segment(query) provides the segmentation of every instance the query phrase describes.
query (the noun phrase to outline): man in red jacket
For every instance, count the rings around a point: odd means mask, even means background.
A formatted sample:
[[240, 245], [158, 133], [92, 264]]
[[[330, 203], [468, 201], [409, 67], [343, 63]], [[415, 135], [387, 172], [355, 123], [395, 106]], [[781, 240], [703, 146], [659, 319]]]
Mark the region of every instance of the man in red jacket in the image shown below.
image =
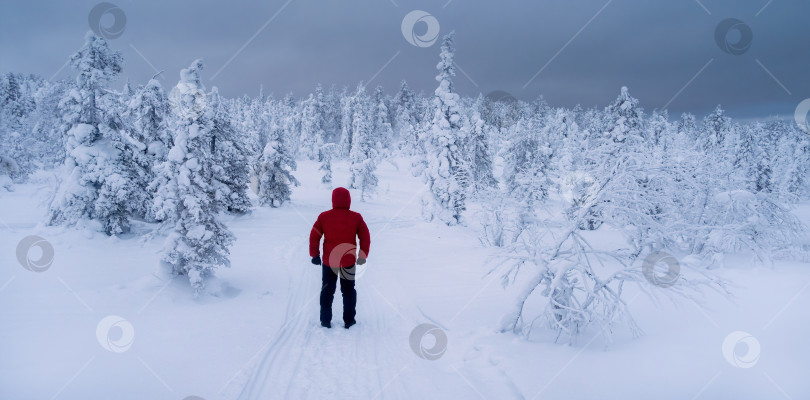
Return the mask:
[[[309, 249], [313, 264], [322, 266], [322, 286], [320, 294], [320, 319], [322, 327], [331, 328], [332, 310], [332, 304], [338, 278], [339, 276], [344, 309], [343, 318], [346, 330], [355, 324], [356, 307], [355, 272], [355, 264], [363, 265], [366, 261], [370, 245], [370, 235], [367, 226], [359, 213], [349, 210], [351, 201], [350, 194], [347, 189], [340, 187], [333, 190], [332, 197], [333, 208], [320, 214], [311, 231]], [[323, 262], [319, 254], [320, 240], [324, 235], [323, 252]], [[357, 248], [356, 238], [360, 241], [359, 255], [356, 255]]]

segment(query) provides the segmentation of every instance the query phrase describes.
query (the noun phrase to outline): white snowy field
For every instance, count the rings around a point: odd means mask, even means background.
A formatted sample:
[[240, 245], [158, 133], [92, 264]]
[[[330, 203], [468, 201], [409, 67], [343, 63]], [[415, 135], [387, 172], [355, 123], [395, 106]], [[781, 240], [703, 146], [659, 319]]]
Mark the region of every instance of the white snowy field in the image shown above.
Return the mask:
[[[231, 250], [232, 269], [220, 269], [203, 297], [194, 299], [187, 278], [162, 276], [157, 269], [163, 237], [146, 235], [153, 227], [136, 224], [134, 233], [121, 239], [84, 229], [43, 227], [41, 223], [53, 185], [43, 178], [0, 196], [0, 399], [183, 399], [193, 395], [205, 399], [629, 399], [810, 399], [810, 265], [794, 262], [777, 262], [772, 268], [759, 266], [747, 256], [726, 256], [726, 267], [713, 271], [734, 284], [734, 299], [709, 296], [703, 309], [690, 302], [655, 304], [633, 287], [624, 296], [646, 335], [636, 339], [621, 331], [608, 347], [600, 335], [584, 335], [576, 345], [555, 344], [548, 334], [527, 338], [495, 331], [518, 287], [501, 288], [499, 276], [489, 274], [496, 252], [479, 245], [474, 207], [468, 212], [467, 227], [451, 227], [422, 221], [419, 201], [424, 185], [409, 174], [406, 161], [399, 159], [399, 171], [390, 162], [379, 165], [380, 191], [365, 202], [353, 191], [352, 209], [363, 214], [373, 236], [367, 271], [358, 279], [358, 325], [346, 331], [340, 327], [340, 293], [335, 296], [333, 330], [322, 329], [317, 321], [320, 268], [309, 263], [308, 234], [317, 214], [331, 207], [330, 190], [320, 184], [316, 163], [301, 161], [296, 176], [303, 184], [293, 190], [292, 201], [277, 209], [257, 207], [248, 216], [223, 216], [238, 240]], [[42, 273], [25, 270], [15, 257], [19, 241], [30, 235], [40, 235], [54, 247], [53, 265]], [[447, 350], [437, 361], [419, 358], [408, 342], [412, 330], [422, 322], [440, 326], [447, 335]], [[723, 352], [723, 341], [734, 331], [748, 332], [760, 343], [759, 356], [750, 368], [734, 367]], [[755, 355], [757, 348], [736, 345], [738, 360]], [[333, 174], [338, 185], [347, 179], [346, 166], [338, 163]], [[123, 318], [109, 329], [99, 323], [110, 315]], [[804, 224], [810, 224], [810, 206], [797, 210]], [[131, 325], [132, 341], [121, 338]]]

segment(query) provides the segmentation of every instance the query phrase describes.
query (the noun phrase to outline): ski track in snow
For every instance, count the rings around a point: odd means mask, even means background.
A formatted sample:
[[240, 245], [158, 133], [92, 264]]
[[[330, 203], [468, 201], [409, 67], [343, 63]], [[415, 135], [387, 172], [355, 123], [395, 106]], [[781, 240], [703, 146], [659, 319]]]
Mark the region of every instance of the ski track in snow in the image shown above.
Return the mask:
[[[746, 255], [730, 255], [720, 273], [737, 285], [735, 304], [717, 296], [706, 298], [712, 309], [637, 301], [633, 312], [649, 335], [636, 340], [621, 334], [608, 352], [598, 342], [567, 346], [540, 337], [533, 341], [492, 331], [513, 297], [497, 286], [497, 275], [487, 275], [490, 251], [477, 245], [474, 211], [467, 227], [449, 227], [424, 221], [419, 214], [420, 181], [384, 164], [380, 179], [397, 185], [363, 202], [355, 198], [352, 208], [362, 213], [373, 235], [368, 271], [358, 279], [358, 326], [343, 330], [341, 292], [335, 292], [332, 330], [318, 326], [318, 302], [321, 268], [309, 263], [306, 239], [315, 216], [329, 206], [329, 190], [320, 185], [316, 164], [304, 160], [299, 166], [301, 186], [293, 192], [293, 201], [279, 208], [256, 207], [250, 215], [225, 217], [237, 238], [232, 253], [233, 267], [219, 271], [210, 297], [194, 300], [187, 282], [178, 279], [162, 283], [153, 276], [163, 238], [137, 237], [153, 229], [148, 225], [131, 238], [110, 238], [86, 230], [38, 227], [44, 207], [31, 201], [46, 194], [43, 184], [28, 184], [0, 198], [1, 265], [0, 298], [4, 302], [0, 391], [3, 399], [75, 399], [98, 398], [176, 400], [194, 392], [206, 399], [455, 399], [686, 398], [808, 398], [806, 328], [809, 277], [805, 263], [785, 262], [772, 269], [757, 267]], [[58, 256], [52, 270], [38, 274], [23, 269], [15, 258], [15, 245], [27, 234], [43, 235], [55, 246]], [[131, 350], [116, 355], [100, 347], [95, 330], [99, 319], [112, 313], [131, 320], [138, 335]], [[719, 350], [729, 331], [748, 331], [762, 342], [762, 360], [752, 369], [731, 366]], [[422, 360], [409, 348], [409, 333], [421, 323], [434, 323], [447, 333], [447, 352], [437, 361]], [[810, 205], [804, 203], [798, 211], [803, 221], [809, 221]], [[346, 175], [346, 164], [336, 164], [338, 174]]]
[[[408, 329], [396, 312], [380, 309], [387, 306], [374, 293], [372, 278], [363, 276], [357, 281], [358, 301], [358, 324], [346, 331], [342, 326], [342, 300], [339, 287], [336, 292], [333, 309], [333, 326], [331, 330], [320, 327], [317, 318], [320, 281], [320, 267], [305, 269], [303, 273], [290, 275], [290, 291], [283, 324], [253, 370], [237, 399], [244, 400], [254, 399], [391, 398], [411, 398], [405, 386], [393, 382], [415, 355], [411, 353], [405, 338], [392, 334], [392, 326], [399, 321], [404, 331]], [[306, 251], [304, 243], [289, 247], [283, 261], [290, 262]]]
[[[303, 268], [281, 269], [288, 280], [284, 321], [269, 343], [224, 393], [224, 398], [244, 400], [287, 399], [398, 399], [448, 397], [468, 399], [479, 399], [481, 390], [504, 399], [520, 398], [510, 380], [500, 372], [502, 379], [485, 381], [486, 389], [474, 388], [461, 373], [476, 375], [462, 362], [448, 362], [448, 357], [435, 361], [422, 360], [409, 347], [409, 334], [416, 325], [429, 321], [430, 310], [424, 310], [414, 301], [412, 292], [394, 271], [393, 265], [374, 265], [375, 254], [396, 254], [398, 245], [395, 240], [382, 240], [382, 236], [401, 229], [406, 232], [417, 223], [418, 214], [404, 216], [385, 212], [420, 206], [405, 188], [406, 195], [389, 199], [393, 204], [381, 208], [355, 199], [352, 208], [361, 212], [372, 230], [372, 260], [365, 274], [359, 277], [356, 286], [358, 298], [357, 313], [358, 324], [347, 330], [342, 327], [342, 297], [338, 283], [333, 303], [332, 329], [321, 328], [318, 319], [321, 268], [310, 265]], [[277, 260], [284, 265], [301, 265], [302, 254], [307, 254], [307, 244], [299, 235], [308, 234], [309, 224], [304, 231], [297, 227], [292, 239], [274, 249], [273, 254], [284, 255]], [[306, 201], [315, 199], [305, 195], [297, 198], [293, 207], [307, 215], [317, 216], [319, 207]]]

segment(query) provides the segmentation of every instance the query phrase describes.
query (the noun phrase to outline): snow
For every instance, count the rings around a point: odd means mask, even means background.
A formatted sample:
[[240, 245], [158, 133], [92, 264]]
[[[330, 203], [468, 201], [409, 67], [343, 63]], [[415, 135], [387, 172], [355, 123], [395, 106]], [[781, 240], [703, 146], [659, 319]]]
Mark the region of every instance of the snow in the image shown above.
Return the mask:
[[90, 137], [95, 134], [96, 128], [92, 125], [80, 123], [71, 128], [67, 133], [69, 135], [73, 135], [78, 143], [82, 143]]
[[[113, 238], [89, 229], [48, 227], [41, 224], [54, 182], [43, 174], [0, 195], [0, 319], [0, 397], [11, 399], [181, 399], [193, 395], [207, 399], [376, 399], [446, 398], [461, 399], [617, 399], [810, 398], [807, 308], [810, 304], [810, 269], [805, 263], [777, 261], [767, 269], [745, 254], [727, 254], [724, 267], [712, 271], [734, 284], [732, 300], [710, 293], [704, 300], [705, 310], [689, 301], [653, 303], [634, 286], [626, 286], [624, 298], [646, 335], [636, 339], [620, 329], [609, 347], [592, 331], [572, 345], [554, 344], [550, 331], [538, 330], [527, 338], [495, 331], [523, 285], [501, 286], [499, 274], [489, 274], [498, 251], [479, 245], [479, 207], [471, 202], [466, 227], [423, 221], [419, 201], [426, 189], [422, 181], [390, 163], [381, 163], [377, 169], [380, 185], [375, 195], [362, 202], [354, 189], [352, 208], [363, 214], [373, 236], [368, 268], [357, 282], [359, 324], [349, 330], [320, 328], [317, 319], [321, 268], [309, 263], [307, 237], [317, 214], [330, 207], [330, 190], [322, 185], [317, 162], [303, 160], [295, 176], [301, 183], [282, 208], [256, 207], [249, 215], [221, 217], [237, 238], [231, 249], [231, 268], [220, 269], [206, 284], [207, 295], [195, 298], [186, 277], [171, 277], [159, 268], [164, 236], [151, 232], [154, 227], [134, 220], [129, 234]], [[46, 239], [56, 249], [53, 265], [41, 274], [22, 268], [16, 257], [16, 245], [26, 236], [36, 234]], [[735, 368], [722, 354], [724, 340], [735, 331], [749, 332], [761, 345], [761, 354], [752, 368]], [[412, 330], [425, 322], [439, 327], [447, 335], [447, 350], [434, 362], [416, 356], [408, 340]], [[126, 336], [128, 326], [119, 319], [106, 336], [115, 352], [104, 349], [97, 338], [98, 324], [108, 316], [119, 316], [134, 329], [131, 342]], [[345, 182], [350, 176], [346, 161], [332, 161], [334, 181]], [[603, 229], [587, 237], [593, 244], [617, 239], [613, 232]], [[795, 212], [804, 224], [810, 223], [810, 204], [802, 203]], [[336, 293], [333, 326], [339, 322], [341, 299]], [[397, 165], [410, 165], [411, 159], [396, 158]], [[421, 346], [429, 349], [434, 342], [427, 336]]]

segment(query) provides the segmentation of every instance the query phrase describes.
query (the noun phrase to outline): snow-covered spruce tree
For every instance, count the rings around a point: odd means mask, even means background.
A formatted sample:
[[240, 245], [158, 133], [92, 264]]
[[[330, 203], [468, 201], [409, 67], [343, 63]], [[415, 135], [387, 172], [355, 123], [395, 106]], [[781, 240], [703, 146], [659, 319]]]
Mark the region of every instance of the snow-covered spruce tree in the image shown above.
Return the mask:
[[790, 127], [789, 134], [781, 136], [779, 140], [779, 149], [777, 152], [780, 156], [780, 167], [778, 171], [775, 175], [778, 190], [786, 196], [793, 197], [797, 199], [807, 199], [810, 194], [810, 161], [810, 136], [795, 127]]
[[61, 81], [47, 84], [38, 89], [34, 96], [36, 108], [32, 115], [31, 134], [40, 145], [36, 154], [44, 167], [53, 167], [64, 164], [65, 151], [64, 138], [62, 127], [62, 114], [59, 107], [60, 100], [65, 97], [69, 82]]
[[639, 106], [639, 101], [635, 98], [631, 96], [627, 87], [622, 87], [619, 95], [615, 101], [605, 109], [604, 116], [604, 140], [611, 146], [607, 146], [607, 154], [615, 155], [625, 149], [638, 144], [643, 140], [644, 130], [644, 115], [643, 111]]
[[203, 65], [202, 60], [195, 60], [188, 68], [181, 71], [180, 80], [172, 93], [172, 108], [171, 129], [174, 135], [166, 161], [159, 166], [157, 174], [157, 190], [154, 207], [156, 217], [172, 228], [165, 242], [161, 264], [170, 274], [187, 276], [196, 295], [204, 289], [204, 279], [214, 274], [216, 268], [230, 266], [229, 249], [234, 239], [233, 235], [218, 218], [223, 203], [216, 199], [215, 163], [211, 148], [215, 131], [212, 120], [214, 116], [208, 106], [200, 76]]
[[21, 169], [15, 159], [21, 157], [15, 157], [14, 143], [19, 141], [22, 128], [21, 123], [22, 113], [20, 109], [20, 103], [22, 96], [17, 79], [13, 74], [2, 74], [0, 77], [0, 187], [11, 190], [12, 180], [18, 176]]
[[5, 160], [0, 176], [5, 174], [14, 181], [21, 182], [35, 169], [41, 160], [37, 153], [41, 144], [29, 133], [31, 122], [36, 106], [34, 96], [34, 91], [45, 84], [43, 80], [32, 76], [25, 76], [21, 74], [8, 73], [0, 75], [0, 154]]
[[314, 93], [310, 95], [308, 99], [303, 102], [301, 116], [301, 151], [305, 157], [314, 160], [318, 158], [319, 150], [325, 139], [325, 109], [324, 96], [322, 88], [319, 84]]
[[469, 123], [469, 149], [467, 153], [468, 156], [466, 161], [469, 166], [469, 174], [472, 188], [474, 193], [480, 193], [490, 189], [497, 188], [498, 183], [493, 174], [493, 165], [492, 156], [489, 143], [489, 137], [491, 134], [491, 127], [487, 126], [480, 113], [483, 100], [483, 96], [479, 95], [472, 107], [470, 108]]
[[353, 97], [352, 106], [351, 130], [352, 134], [351, 143], [351, 149], [349, 154], [351, 174], [348, 187], [361, 190], [361, 199], [365, 199], [368, 194], [374, 192], [378, 185], [378, 179], [376, 173], [379, 151], [378, 142], [375, 137], [374, 126], [374, 119], [371, 114], [372, 110], [376, 110], [365, 92], [365, 88], [361, 84]]
[[525, 206], [527, 210], [532, 210], [536, 204], [547, 199], [552, 183], [550, 176], [553, 152], [547, 137], [548, 128], [535, 118], [521, 119], [517, 124], [509, 128], [508, 138], [508, 145], [503, 149], [504, 166], [503, 179], [507, 193]]
[[645, 140], [655, 146], [659, 146], [666, 151], [671, 144], [674, 135], [672, 134], [673, 128], [669, 121], [667, 110], [662, 111], [654, 110], [649, 119], [647, 128], [645, 131]]
[[416, 154], [417, 142], [418, 140], [416, 126], [419, 122], [416, 116], [416, 102], [415, 95], [403, 79], [400, 89], [394, 99], [395, 115], [393, 126], [394, 133], [397, 140], [401, 142], [400, 146], [406, 153], [411, 155]]
[[708, 152], [720, 152], [725, 145], [728, 136], [732, 134], [733, 127], [731, 118], [727, 117], [722, 107], [718, 105], [715, 110], [704, 118], [703, 125], [699, 132], [699, 136], [698, 140], [702, 149]]
[[354, 109], [359, 106], [357, 104], [358, 101], [355, 95], [347, 95], [345, 89], [340, 98], [340, 125], [341, 129], [338, 141], [338, 146], [339, 154], [344, 157], [348, 157], [352, 147], [353, 131], [353, 125]]
[[231, 120], [231, 112], [220, 96], [215, 86], [209, 96], [211, 115], [211, 151], [213, 158], [213, 175], [216, 183], [215, 187], [216, 191], [215, 199], [222, 203], [225, 210], [234, 213], [247, 213], [252, 206], [247, 194], [249, 183], [249, 169], [247, 153], [247, 146], [245, 138], [240, 136], [233, 126]]
[[292, 93], [288, 93], [279, 103], [278, 118], [283, 134], [282, 138], [284, 142], [287, 151], [293, 159], [297, 159], [298, 153], [301, 147], [301, 126], [302, 128], [301, 109], [299, 104], [296, 100]]
[[258, 178], [261, 168], [261, 160], [264, 147], [268, 141], [268, 137], [271, 123], [271, 118], [270, 111], [275, 103], [272, 98], [267, 98], [261, 93], [258, 99], [244, 99], [242, 113], [243, 117], [241, 121], [242, 135], [246, 144], [245, 146], [248, 156], [248, 162], [253, 178]]
[[377, 86], [371, 99], [371, 107], [373, 126], [373, 136], [377, 147], [381, 149], [389, 149], [393, 141], [393, 132], [388, 105], [386, 103], [386, 98], [382, 86]]
[[110, 97], [114, 96], [106, 91], [105, 86], [121, 72], [122, 58], [120, 53], [110, 50], [105, 39], [88, 32], [85, 38], [85, 45], [71, 57], [70, 63], [77, 72], [76, 87], [69, 91], [66, 98], [60, 103], [66, 134], [65, 178], [61, 183], [49, 207], [48, 225], [71, 225], [85, 218], [98, 220], [107, 234], [125, 233], [129, 228], [129, 217], [131, 212], [132, 194], [136, 184], [123, 160], [121, 152], [123, 147], [127, 146], [126, 140], [121, 134], [123, 126]]
[[261, 205], [265, 206], [278, 207], [291, 198], [291, 186], [298, 186], [299, 183], [292, 174], [297, 166], [294, 158], [287, 146], [284, 133], [288, 123], [286, 118], [289, 108], [276, 108], [272, 110], [270, 128], [268, 134], [268, 141], [263, 150], [258, 179], [258, 196]]
[[332, 160], [337, 154], [338, 148], [336, 144], [332, 143], [324, 143], [319, 150], [319, 158], [320, 164], [319, 169], [322, 174], [321, 182], [328, 187], [331, 188], [332, 184]]
[[459, 103], [459, 95], [453, 92], [452, 78], [455, 74], [453, 61], [454, 55], [454, 33], [452, 32], [443, 38], [443, 44], [441, 50], [441, 61], [436, 65], [439, 72], [435, 79], [439, 82], [433, 99], [434, 113], [426, 147], [427, 164], [423, 176], [429, 186], [431, 198], [423, 202], [423, 215], [430, 220], [437, 218], [449, 225], [460, 224], [465, 207], [469, 180], [467, 168], [464, 164], [464, 153], [466, 142], [466, 133], [464, 129], [463, 112]]
[[126, 139], [129, 144], [125, 149], [126, 164], [131, 170], [136, 181], [136, 193], [133, 197], [132, 209], [134, 214], [148, 221], [155, 221], [152, 205], [154, 201], [154, 188], [148, 188], [155, 180], [154, 174], [156, 167], [165, 161], [168, 153], [168, 149], [172, 146], [172, 138], [168, 128], [169, 108], [168, 99], [159, 81], [153, 78], [144, 86], [137, 89], [130, 100], [126, 104], [125, 119], [127, 123]]

